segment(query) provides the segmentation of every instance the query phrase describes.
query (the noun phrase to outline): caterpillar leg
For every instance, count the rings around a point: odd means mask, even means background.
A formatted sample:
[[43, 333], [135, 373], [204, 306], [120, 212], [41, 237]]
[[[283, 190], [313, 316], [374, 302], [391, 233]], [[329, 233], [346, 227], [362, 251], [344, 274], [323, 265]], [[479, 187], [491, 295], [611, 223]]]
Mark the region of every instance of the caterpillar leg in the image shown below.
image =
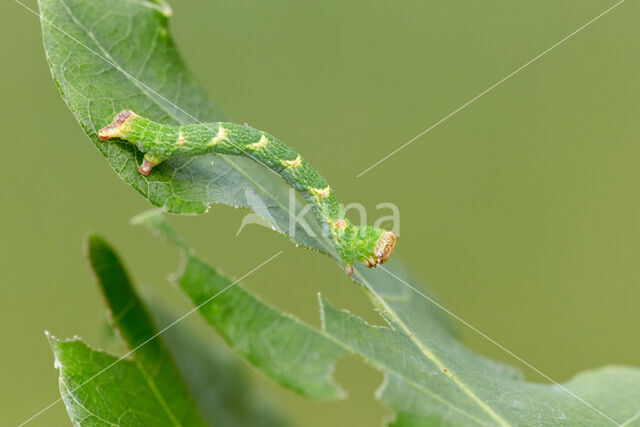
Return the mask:
[[[131, 127], [131, 120], [138, 116], [132, 110], [123, 110], [115, 116], [111, 123], [98, 131], [98, 136], [101, 141], [105, 141], [114, 138], [123, 138], [126, 142], [126, 136]], [[153, 167], [162, 162], [161, 158], [150, 153], [145, 153], [143, 162], [138, 170], [142, 175], [147, 176], [149, 175]]]
[[138, 170], [142, 175], [147, 176], [149, 175], [153, 167], [162, 162], [163, 160], [149, 153], [146, 153], [143, 158], [143, 162]]

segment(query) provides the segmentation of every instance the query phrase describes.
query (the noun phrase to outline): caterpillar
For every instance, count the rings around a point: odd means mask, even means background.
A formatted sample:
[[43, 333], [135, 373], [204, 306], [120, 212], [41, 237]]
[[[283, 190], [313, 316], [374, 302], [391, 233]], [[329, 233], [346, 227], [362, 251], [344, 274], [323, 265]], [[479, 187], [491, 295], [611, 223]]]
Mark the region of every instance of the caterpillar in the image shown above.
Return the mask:
[[99, 140], [104, 141], [115, 138], [123, 142], [132, 144], [145, 155], [138, 172], [146, 176], [150, 174], [153, 167], [174, 155], [199, 155], [207, 153], [215, 153], [248, 157], [275, 171], [311, 205], [314, 214], [321, 224], [323, 231], [333, 242], [347, 273], [352, 275], [354, 261], [362, 262], [370, 268], [385, 262], [395, 246], [396, 238], [392, 232], [370, 226], [356, 226], [348, 221], [331, 188], [322, 176], [317, 172], [293, 149], [269, 134], [245, 125], [222, 122], [176, 126], [156, 123], [129, 110], [124, 110], [117, 114], [111, 123], [98, 131]]

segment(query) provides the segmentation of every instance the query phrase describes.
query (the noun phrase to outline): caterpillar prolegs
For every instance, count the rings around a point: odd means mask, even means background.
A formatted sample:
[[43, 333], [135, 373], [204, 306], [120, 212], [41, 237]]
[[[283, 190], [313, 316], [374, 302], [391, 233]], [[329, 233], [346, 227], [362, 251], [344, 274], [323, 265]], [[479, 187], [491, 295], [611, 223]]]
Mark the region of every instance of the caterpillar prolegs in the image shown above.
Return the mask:
[[144, 154], [144, 160], [138, 171], [144, 175], [149, 175], [153, 167], [165, 160], [178, 154], [197, 155], [212, 153], [249, 157], [271, 169], [283, 177], [286, 182], [302, 195], [311, 206], [324, 231], [333, 241], [348, 274], [353, 273], [353, 261], [362, 262], [369, 267], [384, 263], [390, 255], [394, 247], [396, 238], [392, 232], [370, 226], [356, 226], [349, 222], [325, 179], [291, 148], [265, 132], [243, 125], [221, 122], [193, 125], [174, 126], [160, 124], [140, 116], [129, 110], [124, 110], [115, 116], [112, 123], [98, 131], [99, 137], [102, 141], [114, 138], [133, 144]]

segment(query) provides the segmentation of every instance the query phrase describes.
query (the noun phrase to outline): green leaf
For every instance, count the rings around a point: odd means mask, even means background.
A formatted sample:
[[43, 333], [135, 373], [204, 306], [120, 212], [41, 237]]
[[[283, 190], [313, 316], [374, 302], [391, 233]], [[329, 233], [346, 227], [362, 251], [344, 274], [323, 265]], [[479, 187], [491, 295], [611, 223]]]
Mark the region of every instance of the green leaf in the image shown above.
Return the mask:
[[332, 367], [345, 351], [320, 331], [269, 305], [199, 259], [194, 254], [169, 225], [158, 210], [144, 213], [134, 218], [133, 223], [144, 224], [180, 246], [185, 261], [182, 270], [176, 278], [177, 285], [187, 294], [206, 321], [216, 329], [233, 349], [245, 358], [260, 371], [283, 386], [315, 399], [338, 399], [344, 394], [331, 378]]
[[[56, 365], [60, 371], [59, 384], [61, 394], [71, 420], [78, 425], [205, 425], [193, 404], [178, 408], [174, 402], [170, 407], [168, 403], [174, 398], [185, 401], [188, 396], [183, 396], [177, 391], [168, 396], [156, 396], [157, 391], [147, 375], [140, 370], [135, 361], [123, 360], [109, 368], [118, 358], [112, 355], [91, 348], [78, 339], [61, 340], [49, 335], [49, 342], [56, 358]], [[109, 373], [99, 374], [106, 368]], [[172, 413], [175, 409], [180, 409], [180, 413]]]
[[[128, 108], [155, 121], [171, 124], [216, 121], [223, 117], [187, 70], [168, 32], [168, 19], [157, 6], [143, 0], [39, 0], [45, 50], [53, 77], [64, 100], [88, 136], [118, 175], [153, 204], [171, 213], [188, 214], [203, 214], [212, 203], [251, 208], [280, 232], [289, 235], [301, 244], [333, 254], [333, 245], [323, 236], [319, 225], [300, 197], [289, 194], [289, 188], [280, 177], [250, 159], [211, 154], [195, 157], [174, 158], [157, 167], [152, 177], [144, 177], [136, 170], [143, 158], [131, 145], [98, 141], [97, 130], [110, 123], [116, 113]], [[298, 221], [289, 220], [304, 212]]]
[[205, 425], [192, 399], [171, 356], [159, 338], [155, 338], [156, 329], [146, 309], [133, 289], [125, 271], [112, 249], [97, 235], [88, 238], [88, 255], [106, 301], [112, 324], [132, 352], [129, 358], [118, 361], [118, 357], [92, 349], [78, 339], [66, 341], [49, 336], [49, 341], [56, 358], [56, 365], [60, 370], [59, 383], [62, 397], [73, 422], [85, 425], [121, 424], [126, 425]]
[[640, 424], [640, 370], [632, 367], [610, 366], [580, 373], [562, 386], [524, 382], [518, 371], [475, 354], [454, 337], [449, 326], [442, 319], [439, 308], [407, 286], [410, 282], [403, 273], [388, 270], [392, 274], [374, 274], [360, 271], [360, 279], [374, 295], [381, 315], [390, 327], [373, 326], [346, 311], [337, 310], [325, 300], [321, 300], [323, 327], [327, 334], [352, 352], [361, 355], [366, 362], [384, 373], [386, 379], [376, 395], [389, 404], [396, 414], [395, 426], [467, 425], [587, 425], [592, 426], [621, 424], [632, 420]]

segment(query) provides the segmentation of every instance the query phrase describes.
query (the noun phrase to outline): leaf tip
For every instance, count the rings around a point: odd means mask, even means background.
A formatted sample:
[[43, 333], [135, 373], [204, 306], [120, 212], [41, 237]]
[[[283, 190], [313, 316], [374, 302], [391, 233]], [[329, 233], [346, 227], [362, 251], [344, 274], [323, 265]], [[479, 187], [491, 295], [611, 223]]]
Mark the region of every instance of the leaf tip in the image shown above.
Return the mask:
[[136, 215], [129, 220], [130, 225], [143, 225], [150, 226], [158, 225], [162, 220], [162, 211], [159, 209], [150, 209]]
[[60, 351], [61, 353], [60, 344], [62, 342], [47, 330], [45, 330], [44, 333], [47, 340], [53, 353], [54, 357], [54, 369], [58, 369], [62, 368], [62, 364], [60, 361]]
[[186, 253], [190, 253], [191, 251], [187, 244], [182, 239], [178, 233], [171, 227], [165, 216], [165, 212], [160, 209], [152, 209], [143, 212], [133, 217], [129, 221], [131, 225], [143, 225], [155, 235], [164, 237], [167, 240], [177, 245]]
[[[84, 238], [83, 245], [85, 256], [89, 263], [91, 269], [98, 279], [99, 279], [101, 272], [105, 267], [105, 260], [112, 262], [117, 259], [116, 252], [108, 242], [101, 236], [95, 233], [87, 233]], [[102, 281], [98, 280], [99, 284]]]
[[46, 330], [44, 330], [44, 334], [51, 347], [52, 346], [53, 348], [53, 342], [58, 340], [56, 338], [56, 337], [52, 335], [50, 331]]
[[321, 292], [318, 292], [317, 294], [318, 302], [320, 306], [321, 309], [324, 309], [325, 306], [333, 307], [329, 300], [322, 295]]
[[85, 234], [84, 239], [85, 252], [90, 253], [101, 247], [107, 246], [106, 240], [99, 235], [90, 231], [89, 233]]
[[173, 10], [169, 4], [164, 0], [157, 0], [153, 3], [155, 7], [164, 17], [168, 18], [171, 18], [173, 15]]
[[[49, 330], [44, 330], [45, 337], [54, 351], [58, 344], [65, 341], [53, 335]], [[73, 338], [77, 339], [77, 336]]]
[[317, 292], [318, 304], [319, 305], [321, 329], [323, 330], [327, 329], [325, 327], [325, 321], [324, 310], [325, 300], [322, 295], [321, 292]]
[[318, 292], [317, 295], [320, 313], [320, 318], [321, 326], [322, 330], [326, 330], [326, 313], [329, 311], [335, 311], [335, 309], [328, 299], [322, 296], [321, 292]]

